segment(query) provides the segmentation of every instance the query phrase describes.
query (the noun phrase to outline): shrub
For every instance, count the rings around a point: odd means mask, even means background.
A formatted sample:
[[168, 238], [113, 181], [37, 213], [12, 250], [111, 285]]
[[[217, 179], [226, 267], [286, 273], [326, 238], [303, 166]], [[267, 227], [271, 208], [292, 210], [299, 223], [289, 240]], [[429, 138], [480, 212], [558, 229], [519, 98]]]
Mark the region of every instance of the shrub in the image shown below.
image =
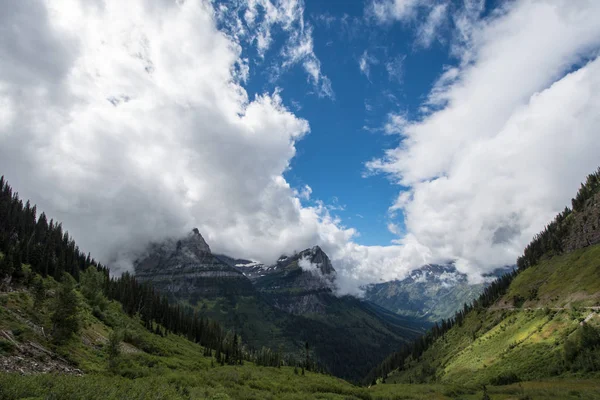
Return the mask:
[[490, 382], [491, 385], [499, 386], [512, 384], [515, 383], [520, 382], [520, 380], [517, 375], [513, 372], [507, 372], [499, 375], [491, 379]]
[[7, 340], [1, 339], [0, 340], [0, 354], [9, 354], [13, 352], [15, 347], [15, 345], [11, 342]]

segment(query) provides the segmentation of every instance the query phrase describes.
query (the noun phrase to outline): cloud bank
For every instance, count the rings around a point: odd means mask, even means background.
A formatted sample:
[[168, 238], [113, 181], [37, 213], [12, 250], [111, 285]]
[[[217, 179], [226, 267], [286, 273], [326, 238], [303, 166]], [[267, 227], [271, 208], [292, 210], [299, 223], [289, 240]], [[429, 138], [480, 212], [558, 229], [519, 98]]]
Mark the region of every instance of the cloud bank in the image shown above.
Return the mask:
[[600, 61], [597, 57], [600, 44], [600, 4], [596, 2], [547, 2], [522, 1], [512, 3], [489, 18], [470, 25], [460, 55], [459, 67], [449, 67], [434, 87], [424, 105], [422, 118], [412, 121], [401, 120], [395, 126], [393, 117], [386, 131], [401, 134], [401, 146], [386, 151], [385, 157], [368, 162], [368, 169], [385, 173], [410, 190], [400, 193], [390, 212], [404, 212], [406, 229], [418, 243], [431, 250], [432, 259], [456, 259], [458, 269], [473, 275], [474, 271], [488, 271], [495, 267], [513, 263], [525, 245], [554, 215], [568, 204], [584, 177], [598, 166], [600, 150], [598, 127], [600, 120]]
[[295, 143], [310, 131], [308, 122], [295, 116], [283, 104], [277, 91], [250, 99], [242, 85], [249, 69], [237, 39], [217, 29], [218, 13], [208, 1], [116, 1], [94, 2], [71, 0], [47, 2], [32, 0], [2, 3], [0, 52], [5, 55], [0, 61], [0, 168], [23, 198], [30, 198], [51, 216], [63, 222], [82, 248], [106, 263], [115, 262], [146, 243], [198, 227], [214, 250], [269, 261], [275, 260], [282, 252], [305, 248], [322, 241], [345, 242], [354, 231], [338, 228], [324, 207], [302, 208], [300, 198], [310, 197], [310, 187], [295, 193], [282, 176], [295, 152]]

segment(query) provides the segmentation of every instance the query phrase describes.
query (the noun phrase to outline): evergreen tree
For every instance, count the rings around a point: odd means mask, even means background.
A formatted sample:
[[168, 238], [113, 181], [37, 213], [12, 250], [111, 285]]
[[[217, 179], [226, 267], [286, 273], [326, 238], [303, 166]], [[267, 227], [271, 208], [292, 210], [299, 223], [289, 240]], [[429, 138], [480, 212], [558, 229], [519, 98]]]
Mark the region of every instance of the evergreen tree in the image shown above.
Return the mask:
[[37, 310], [41, 309], [46, 297], [46, 292], [43, 279], [37, 274], [33, 282], [32, 289], [34, 297], [34, 308]]
[[0, 279], [4, 279], [8, 277], [12, 277], [14, 265], [12, 253], [12, 251], [9, 251], [0, 261]]
[[53, 324], [52, 335], [56, 343], [63, 343], [69, 339], [72, 335], [79, 332], [80, 328], [79, 311], [80, 307], [79, 298], [75, 290], [75, 281], [70, 275], [65, 273], [58, 290], [52, 313], [51, 320]]
[[119, 330], [114, 330], [109, 334], [108, 342], [106, 350], [107, 352], [109, 369], [114, 370], [116, 366], [117, 360], [121, 353], [121, 349], [120, 347], [122, 339], [122, 334]]
[[484, 385], [483, 386], [483, 393], [482, 400], [491, 400], [491, 399], [487, 391], [487, 387]]
[[89, 267], [80, 274], [80, 291], [94, 310], [104, 311], [108, 305], [108, 301], [104, 295], [103, 291], [105, 275], [95, 267]]

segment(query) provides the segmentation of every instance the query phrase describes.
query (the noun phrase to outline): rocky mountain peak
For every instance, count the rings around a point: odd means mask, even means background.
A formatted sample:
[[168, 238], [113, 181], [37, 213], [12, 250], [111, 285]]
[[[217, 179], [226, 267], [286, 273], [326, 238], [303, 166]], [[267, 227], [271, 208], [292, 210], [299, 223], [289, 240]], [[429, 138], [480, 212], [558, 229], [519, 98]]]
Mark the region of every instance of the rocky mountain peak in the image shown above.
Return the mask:
[[172, 295], [180, 299], [186, 298], [192, 301], [202, 296], [213, 295], [252, 293], [253, 289], [251, 283], [241, 272], [225, 263], [211, 253], [210, 248], [196, 227], [186, 236], [179, 239], [170, 239], [150, 245], [146, 254], [134, 262], [136, 277], [141, 281], [149, 281], [162, 293]]
[[336, 273], [335, 269], [334, 269], [330, 260], [326, 253], [317, 245], [313, 247], [305, 250], [299, 253], [291, 259], [299, 260], [300, 267], [304, 268], [302, 264], [303, 262], [306, 266], [307, 261], [311, 267], [316, 268], [320, 271], [322, 275], [326, 276], [331, 275]]
[[211, 251], [209, 246], [202, 236], [197, 228], [193, 228], [192, 232], [187, 236], [188, 245], [192, 247], [196, 252], [206, 252], [210, 253]]

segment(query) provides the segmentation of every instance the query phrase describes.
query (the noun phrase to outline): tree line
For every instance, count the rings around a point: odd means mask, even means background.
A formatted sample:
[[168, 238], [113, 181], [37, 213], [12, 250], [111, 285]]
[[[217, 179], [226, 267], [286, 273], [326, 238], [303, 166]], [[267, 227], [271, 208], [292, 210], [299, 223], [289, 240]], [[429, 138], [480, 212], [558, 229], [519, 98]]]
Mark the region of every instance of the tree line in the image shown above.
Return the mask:
[[565, 207], [563, 211], [556, 216], [554, 220], [545, 227], [544, 230], [534, 236], [533, 240], [527, 245], [522, 256], [517, 259], [517, 265], [520, 270], [524, 270], [538, 263], [542, 256], [554, 255], [564, 252], [564, 242], [570, 232], [569, 225], [570, 217], [573, 212], [581, 212], [584, 208], [588, 200], [600, 192], [600, 167], [595, 172], [587, 176], [586, 181], [582, 183], [576, 195], [571, 201], [572, 208]]

